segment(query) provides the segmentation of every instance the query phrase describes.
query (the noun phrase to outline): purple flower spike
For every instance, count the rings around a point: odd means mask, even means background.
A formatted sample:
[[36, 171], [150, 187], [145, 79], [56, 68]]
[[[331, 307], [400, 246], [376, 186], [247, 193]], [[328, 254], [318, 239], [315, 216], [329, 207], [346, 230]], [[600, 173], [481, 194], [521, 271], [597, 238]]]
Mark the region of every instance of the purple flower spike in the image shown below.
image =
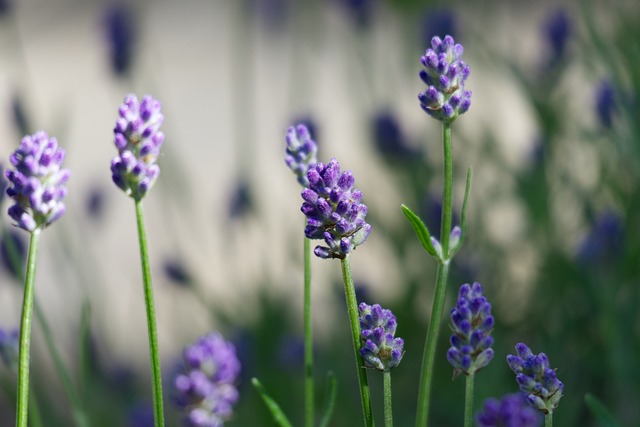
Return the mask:
[[136, 96], [129, 94], [119, 109], [119, 115], [114, 128], [114, 141], [119, 154], [111, 161], [112, 178], [115, 184], [128, 195], [136, 200], [141, 200], [154, 184], [159, 174], [160, 170], [156, 162], [162, 144], [164, 140], [164, 135], [159, 129], [165, 118], [160, 110], [161, 106], [160, 102], [147, 95], [139, 102]]
[[307, 177], [307, 173], [311, 165], [317, 164], [317, 144], [311, 137], [309, 129], [303, 123], [287, 128], [286, 138], [286, 149], [285, 162], [290, 169], [297, 175], [298, 182], [304, 187], [308, 187], [309, 183]]
[[310, 239], [323, 239], [328, 247], [322, 246], [316, 246], [314, 253], [321, 258], [336, 258], [343, 259], [358, 246], [365, 242], [371, 230], [371, 226], [365, 222], [367, 207], [361, 202], [362, 193], [353, 187], [355, 181], [350, 171], [340, 172], [340, 165], [334, 157], [328, 164], [318, 163], [310, 166], [307, 175], [308, 187], [303, 190], [301, 194], [304, 200], [301, 210], [307, 218], [307, 225], [305, 229], [305, 235]]
[[562, 382], [558, 380], [555, 370], [550, 368], [548, 357], [543, 352], [536, 356], [523, 342], [516, 345], [517, 355], [507, 355], [507, 361], [508, 365], [516, 374], [516, 380], [521, 390], [526, 396], [529, 404], [545, 414], [550, 414], [556, 409], [562, 394], [564, 386]]
[[235, 347], [224, 339], [219, 333], [214, 332], [199, 338], [193, 345], [185, 348], [183, 355], [183, 363], [180, 373], [174, 378], [174, 386], [175, 392], [174, 401], [177, 406], [185, 411], [183, 422], [184, 427], [220, 427], [230, 416], [233, 408], [239, 397], [238, 391], [235, 384], [241, 369], [240, 363], [237, 357]]
[[67, 193], [66, 184], [70, 176], [69, 170], [60, 168], [65, 154], [63, 149], [59, 148], [57, 140], [42, 131], [23, 138], [19, 147], [10, 157], [10, 162], [16, 170], [5, 170], [5, 175], [11, 185], [5, 192], [16, 203], [9, 208], [8, 213], [15, 222], [17, 226], [31, 232], [44, 228], [60, 218], [65, 210], [64, 199]]
[[488, 365], [494, 355], [493, 346], [493, 339], [490, 335], [494, 325], [494, 319], [491, 313], [491, 305], [483, 295], [481, 285], [475, 281], [472, 285], [464, 284], [460, 287], [458, 300], [450, 315], [453, 333], [450, 339], [451, 346], [447, 352], [447, 360], [455, 367], [454, 377], [462, 373], [466, 375], [472, 375], [477, 371]]
[[493, 398], [487, 399], [484, 403], [483, 409], [476, 415], [476, 420], [478, 427], [539, 427], [542, 423], [542, 418], [540, 413], [536, 411], [527, 403], [527, 399], [525, 395], [521, 393], [514, 393], [503, 396], [500, 400]]
[[396, 319], [391, 310], [381, 308], [379, 304], [369, 305], [362, 303], [359, 306], [361, 335], [361, 346], [360, 353], [364, 360], [366, 367], [388, 372], [399, 364], [404, 354], [404, 342], [402, 338], [395, 338], [395, 333], [397, 325]]
[[454, 38], [448, 35], [443, 38], [433, 37], [431, 42], [432, 48], [426, 50], [420, 61], [425, 68], [419, 73], [420, 77], [428, 88], [418, 96], [422, 109], [432, 117], [446, 123], [451, 123], [460, 115], [464, 113], [469, 109], [471, 97], [471, 91], [465, 90], [464, 85], [470, 73], [470, 69], [461, 59], [463, 51], [462, 45], [455, 43]]

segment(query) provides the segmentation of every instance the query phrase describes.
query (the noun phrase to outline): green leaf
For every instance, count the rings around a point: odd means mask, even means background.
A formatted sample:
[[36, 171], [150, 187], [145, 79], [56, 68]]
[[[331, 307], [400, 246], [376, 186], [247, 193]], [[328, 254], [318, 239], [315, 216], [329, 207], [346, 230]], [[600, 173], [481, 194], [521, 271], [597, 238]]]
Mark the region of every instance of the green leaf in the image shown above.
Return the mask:
[[619, 427], [619, 425], [615, 419], [610, 413], [601, 401], [597, 399], [593, 394], [587, 393], [584, 398], [587, 406], [595, 417], [599, 422], [601, 427]]
[[426, 226], [423, 222], [410, 208], [403, 204], [402, 203], [401, 207], [404, 214], [406, 216], [423, 247], [429, 254], [437, 258], [439, 257], [431, 241], [430, 234]]
[[284, 427], [292, 427], [292, 425], [280, 407], [273, 398], [270, 397], [267, 392], [263, 386], [257, 378], [252, 378], [252, 383], [258, 392], [261, 396], [267, 407], [270, 411], [275, 421], [279, 426]]
[[324, 408], [324, 414], [320, 423], [320, 427], [327, 427], [331, 419], [334, 409], [336, 399], [337, 381], [334, 373], [330, 371], [327, 374], [327, 383], [326, 398]]
[[473, 168], [469, 167], [467, 173], [465, 191], [462, 208], [461, 215], [461, 225], [460, 223], [461, 233], [460, 238], [454, 247], [450, 248], [449, 257], [450, 259], [456, 254], [461, 247], [464, 241], [466, 235], [467, 227], [466, 215], [468, 198], [470, 192], [472, 175], [472, 169]]

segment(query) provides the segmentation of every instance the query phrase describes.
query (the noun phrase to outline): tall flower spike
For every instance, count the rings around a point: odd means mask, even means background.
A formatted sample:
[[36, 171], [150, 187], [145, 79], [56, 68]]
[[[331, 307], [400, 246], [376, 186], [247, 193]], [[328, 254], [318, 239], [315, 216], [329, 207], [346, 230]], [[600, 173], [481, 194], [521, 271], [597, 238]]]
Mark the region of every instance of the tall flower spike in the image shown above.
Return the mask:
[[336, 258], [343, 259], [355, 248], [365, 242], [371, 230], [371, 226], [364, 221], [368, 209], [365, 204], [361, 203], [362, 195], [361, 191], [353, 188], [355, 181], [351, 171], [340, 172], [340, 165], [334, 157], [328, 164], [318, 163], [310, 167], [307, 176], [309, 182], [308, 187], [303, 190], [301, 194], [304, 200], [301, 210], [307, 218], [307, 225], [305, 229], [305, 235], [310, 239], [323, 239], [329, 247], [317, 246], [314, 250], [315, 255], [323, 259]]
[[160, 111], [161, 103], [150, 96], [144, 96], [140, 103], [135, 95], [128, 95], [119, 109], [119, 117], [116, 122], [114, 130], [114, 141], [119, 154], [111, 161], [112, 178], [115, 184], [128, 195], [136, 200], [141, 200], [154, 184], [160, 172], [159, 168], [156, 162], [162, 144], [164, 140], [164, 133], [158, 130], [165, 117]]
[[297, 175], [298, 182], [305, 188], [309, 185], [307, 174], [309, 168], [317, 163], [317, 144], [311, 137], [309, 129], [303, 124], [298, 124], [287, 129], [285, 140], [286, 140], [286, 149], [285, 162], [290, 169]]
[[402, 338], [394, 338], [397, 325], [396, 318], [390, 310], [386, 309], [382, 309], [380, 305], [376, 304], [370, 306], [363, 302], [359, 306], [359, 318], [361, 330], [361, 344], [360, 353], [364, 360], [366, 367], [388, 372], [399, 364], [404, 354], [404, 342]]
[[443, 40], [436, 36], [431, 39], [432, 48], [426, 50], [425, 54], [421, 58], [421, 63], [426, 68], [420, 71], [420, 77], [427, 86], [426, 90], [418, 95], [421, 107], [425, 112], [436, 119], [446, 123], [451, 123], [460, 115], [464, 113], [469, 109], [471, 100], [471, 91], [465, 90], [464, 84], [470, 73], [470, 68], [460, 59], [464, 50], [461, 44], [456, 44], [452, 36], [446, 35]]
[[545, 414], [550, 414], [556, 409], [563, 392], [564, 386], [562, 382], [558, 380], [555, 370], [549, 368], [549, 359], [543, 352], [538, 355], [534, 355], [530, 349], [523, 343], [516, 344], [517, 356], [508, 354], [507, 359], [508, 366], [516, 373], [516, 380], [519, 385], [521, 391], [525, 393], [529, 404]]
[[240, 363], [237, 357], [235, 347], [224, 339], [219, 333], [214, 332], [201, 337], [192, 345], [185, 348], [183, 355], [183, 363], [181, 371], [175, 378], [174, 382], [175, 392], [175, 404], [185, 411], [184, 426], [189, 427], [219, 427], [230, 417], [234, 405], [240, 396], [235, 384], [241, 369]]
[[493, 339], [490, 335], [494, 325], [494, 319], [491, 313], [491, 305], [483, 295], [481, 285], [475, 281], [472, 286], [464, 284], [460, 287], [458, 299], [450, 315], [453, 332], [450, 339], [451, 346], [447, 352], [447, 360], [455, 367], [454, 376], [464, 373], [466, 375], [471, 375], [489, 364], [494, 355], [493, 346]]
[[503, 396], [500, 400], [493, 398], [487, 399], [484, 403], [483, 408], [476, 416], [476, 420], [478, 427], [539, 427], [542, 422], [542, 418], [539, 412], [527, 404], [526, 396], [519, 392]]
[[59, 147], [56, 139], [47, 135], [44, 131], [40, 131], [35, 134], [23, 138], [19, 147], [10, 157], [10, 162], [16, 169], [5, 171], [5, 175], [11, 185], [5, 192], [16, 203], [9, 208], [8, 213], [18, 226], [30, 232], [46, 227], [61, 217], [65, 210], [64, 199], [67, 193], [66, 184], [70, 176], [70, 170], [60, 168], [66, 152]]

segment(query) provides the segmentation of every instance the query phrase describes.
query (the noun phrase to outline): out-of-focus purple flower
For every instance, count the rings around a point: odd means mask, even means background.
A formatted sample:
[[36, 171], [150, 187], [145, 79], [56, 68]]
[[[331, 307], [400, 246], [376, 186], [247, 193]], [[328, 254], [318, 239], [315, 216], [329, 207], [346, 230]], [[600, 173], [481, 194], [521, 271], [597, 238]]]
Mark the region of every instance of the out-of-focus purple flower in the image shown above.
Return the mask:
[[465, 90], [464, 85], [470, 73], [470, 69], [461, 59], [463, 52], [463, 45], [455, 43], [454, 38], [448, 35], [441, 39], [437, 36], [433, 37], [431, 41], [432, 48], [427, 49], [425, 53], [421, 58], [421, 63], [426, 68], [420, 71], [420, 77], [428, 87], [424, 92], [420, 93], [418, 97], [422, 109], [432, 117], [445, 123], [451, 123], [460, 115], [464, 113], [469, 109], [471, 101], [471, 91]]
[[521, 391], [527, 395], [527, 402], [532, 406], [545, 414], [550, 414], [556, 409], [563, 392], [564, 386], [562, 382], [558, 380], [555, 370], [549, 368], [549, 359], [543, 352], [538, 355], [534, 355], [530, 349], [523, 343], [518, 343], [516, 346], [517, 356], [511, 355], [507, 355], [507, 362], [509, 366], [516, 374], [516, 379]]
[[184, 263], [179, 260], [175, 258], [169, 258], [164, 260], [163, 267], [166, 276], [172, 281], [178, 285], [183, 286], [188, 286], [192, 284], [192, 278]]
[[286, 336], [281, 339], [278, 352], [278, 363], [281, 368], [289, 371], [298, 372], [302, 372], [302, 370], [304, 359], [304, 341], [302, 337], [298, 336]]
[[7, 330], [0, 328], [0, 357], [5, 365], [16, 374], [18, 371], [19, 341], [19, 330], [17, 329]]
[[138, 404], [131, 408], [128, 415], [127, 427], [154, 427], [155, 424], [153, 406], [148, 402], [146, 403]]
[[581, 264], [588, 265], [594, 265], [613, 260], [620, 252], [624, 239], [624, 232], [622, 220], [619, 215], [612, 211], [605, 211], [599, 215], [591, 230], [579, 246], [577, 252], [577, 259]]
[[86, 211], [90, 217], [95, 219], [99, 219], [103, 216], [105, 205], [105, 194], [103, 188], [96, 186], [90, 189], [88, 194], [86, 197], [85, 207]]
[[317, 163], [317, 143], [312, 139], [308, 128], [304, 124], [299, 124], [288, 128], [285, 136], [286, 146], [285, 163], [294, 173], [297, 177], [298, 182], [304, 187], [308, 186], [309, 182], [307, 178], [307, 173], [310, 167]]
[[543, 37], [550, 51], [550, 62], [551, 64], [555, 63], [564, 56], [567, 44], [572, 32], [572, 24], [569, 15], [565, 9], [560, 8], [552, 11], [547, 17], [544, 22], [542, 28]]
[[513, 393], [503, 396], [500, 400], [493, 398], [485, 400], [482, 410], [477, 413], [476, 420], [478, 427], [539, 427], [542, 423], [542, 415], [528, 404], [526, 397], [523, 393]]
[[253, 200], [250, 185], [247, 179], [241, 176], [237, 181], [230, 196], [229, 209], [229, 218], [240, 218], [250, 213], [253, 205]]
[[159, 129], [164, 120], [160, 102], [148, 95], [143, 97], [140, 103], [135, 95], [131, 94], [125, 98], [124, 102], [119, 108], [119, 117], [116, 122], [114, 130], [114, 141], [119, 154], [111, 161], [112, 178], [114, 183], [128, 195], [136, 200], [141, 200], [154, 184], [161, 170], [156, 163], [165, 135]]
[[26, 265], [26, 258], [27, 254], [26, 243], [24, 240], [22, 235], [14, 229], [6, 229], [0, 239], [0, 259], [3, 267], [11, 276], [19, 282], [22, 282], [24, 274], [23, 266]]
[[10, 12], [13, 6], [13, 0], [0, 0], [0, 17], [4, 16]]
[[450, 34], [454, 38], [458, 37], [456, 16], [453, 10], [443, 8], [441, 9], [433, 9], [426, 11], [423, 18], [421, 27], [422, 31], [421, 39], [425, 44], [429, 44], [433, 36], [443, 37]]
[[340, 0], [350, 17], [358, 28], [365, 28], [369, 26], [373, 15], [375, 4], [375, 0]]
[[306, 127], [309, 133], [312, 140], [316, 141], [316, 145], [319, 140], [319, 126], [309, 113], [304, 115], [300, 115], [290, 122], [299, 124], [297, 125], [302, 125]]
[[8, 184], [5, 178], [4, 172], [4, 168], [2, 163], [0, 163], [0, 204], [2, 203]]
[[376, 304], [370, 306], [363, 302], [359, 306], [359, 317], [361, 332], [361, 344], [360, 353], [364, 360], [366, 367], [388, 372], [399, 364], [404, 354], [404, 342], [402, 338], [396, 338], [395, 335], [397, 324], [396, 318], [389, 309], [383, 309], [380, 305]]
[[111, 66], [116, 75], [126, 75], [130, 69], [134, 51], [136, 35], [132, 12], [125, 2], [118, 2], [118, 3], [110, 5], [106, 11], [105, 20], [105, 30], [108, 43]]
[[185, 411], [184, 425], [190, 427], [219, 427], [231, 416], [233, 407], [237, 401], [239, 396], [236, 384], [241, 367], [233, 344], [224, 340], [220, 333], [214, 332], [199, 338], [193, 345], [186, 347], [183, 353], [183, 365], [180, 372], [175, 378], [174, 382], [175, 394], [174, 401], [177, 406]]
[[334, 157], [328, 164], [318, 163], [310, 167], [307, 176], [309, 182], [308, 187], [303, 190], [301, 194], [304, 201], [301, 210], [307, 218], [307, 224], [305, 228], [305, 236], [310, 239], [324, 239], [327, 246], [317, 246], [314, 250], [315, 255], [323, 259], [334, 258], [343, 259], [358, 246], [365, 242], [371, 230], [371, 226], [365, 222], [367, 207], [361, 202], [362, 194], [360, 190], [353, 188], [355, 181], [351, 171], [340, 172], [340, 165]]
[[19, 132], [19, 134], [24, 135], [29, 134], [31, 131], [28, 118], [25, 109], [23, 99], [20, 95], [15, 94], [12, 98], [11, 104], [12, 116], [14, 124], [16, 128]]
[[397, 118], [390, 110], [383, 110], [374, 115], [372, 122], [373, 140], [378, 151], [385, 159], [405, 159], [416, 154], [414, 150], [407, 144], [407, 140], [401, 128]]
[[252, 0], [250, 6], [255, 12], [261, 22], [263, 22], [267, 30], [274, 32], [282, 31], [286, 27], [286, 23], [289, 13], [289, 6], [287, 0]]
[[5, 170], [5, 175], [11, 185], [5, 192], [16, 203], [8, 209], [8, 213], [15, 222], [17, 226], [31, 232], [45, 228], [63, 215], [65, 210], [64, 199], [67, 193], [66, 184], [70, 176], [70, 170], [60, 168], [66, 152], [59, 147], [56, 139], [48, 136], [45, 132], [40, 131], [35, 134], [23, 138], [19, 147], [10, 157], [10, 162], [16, 170]]
[[481, 285], [475, 281], [473, 285], [465, 284], [461, 285], [456, 306], [451, 311], [450, 316], [453, 333], [450, 338], [451, 346], [447, 352], [447, 358], [449, 362], [455, 369], [455, 376], [462, 372], [466, 375], [471, 375], [489, 364], [494, 355], [493, 346], [493, 338], [491, 334], [494, 324], [494, 319], [491, 313], [491, 305], [483, 294]]
[[605, 128], [611, 128], [613, 122], [613, 118], [617, 108], [616, 93], [615, 88], [611, 81], [606, 79], [601, 80], [596, 89], [595, 98], [595, 111], [600, 124]]

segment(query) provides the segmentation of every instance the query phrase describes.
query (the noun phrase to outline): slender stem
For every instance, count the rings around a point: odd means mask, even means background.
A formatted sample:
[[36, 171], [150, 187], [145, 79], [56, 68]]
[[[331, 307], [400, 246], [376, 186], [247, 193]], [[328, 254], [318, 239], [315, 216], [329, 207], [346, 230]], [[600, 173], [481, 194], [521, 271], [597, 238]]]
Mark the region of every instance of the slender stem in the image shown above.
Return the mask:
[[385, 427], [393, 427], [392, 404], [391, 374], [390, 371], [384, 371], [383, 375], [384, 393], [384, 409]]
[[430, 321], [425, 342], [418, 395], [418, 405], [416, 421], [416, 427], [426, 427], [428, 423], [431, 387], [433, 375], [433, 368], [437, 341], [444, 304], [449, 267], [449, 241], [452, 219], [452, 203], [453, 169], [451, 143], [451, 131], [450, 124], [443, 124], [444, 176], [444, 185], [440, 237], [443, 259], [439, 261], [436, 276], [436, 281]]
[[24, 293], [21, 322], [19, 348], [19, 362], [17, 406], [17, 414], [16, 427], [27, 427], [28, 415], [29, 391], [30, 338], [31, 334], [34, 293], [35, 271], [38, 247], [39, 246], [40, 228], [31, 232], [30, 239]]
[[365, 426], [370, 427], [374, 425], [370, 397], [370, 392], [367, 377], [363, 360], [359, 353], [360, 347], [360, 328], [355, 290], [350, 267], [349, 256], [347, 255], [341, 262], [341, 267], [345, 290], [347, 309], [349, 317], [355, 354], [357, 372], [359, 384], [361, 400]]
[[310, 240], [304, 236], [304, 330], [305, 366], [305, 427], [313, 427], [314, 421], [314, 392], [313, 369], [313, 345], [311, 321], [311, 281], [310, 258]]
[[141, 262], [144, 286], [144, 293], [146, 309], [152, 375], [153, 387], [154, 417], [154, 423], [155, 427], [164, 427], [164, 420], [161, 373], [156, 322], [155, 311], [147, 245], [142, 204], [142, 200], [135, 200], [135, 204], [140, 250]]
[[547, 413], [549, 414], [545, 414], [545, 427], [551, 427], [553, 426], [552, 413]]
[[472, 427], [473, 411], [474, 389], [474, 382], [475, 376], [472, 372], [472, 374], [466, 376], [465, 397], [464, 427]]
[[43, 427], [42, 417], [38, 401], [34, 392], [31, 392], [29, 397], [30, 403], [29, 411], [30, 417], [30, 427]]

